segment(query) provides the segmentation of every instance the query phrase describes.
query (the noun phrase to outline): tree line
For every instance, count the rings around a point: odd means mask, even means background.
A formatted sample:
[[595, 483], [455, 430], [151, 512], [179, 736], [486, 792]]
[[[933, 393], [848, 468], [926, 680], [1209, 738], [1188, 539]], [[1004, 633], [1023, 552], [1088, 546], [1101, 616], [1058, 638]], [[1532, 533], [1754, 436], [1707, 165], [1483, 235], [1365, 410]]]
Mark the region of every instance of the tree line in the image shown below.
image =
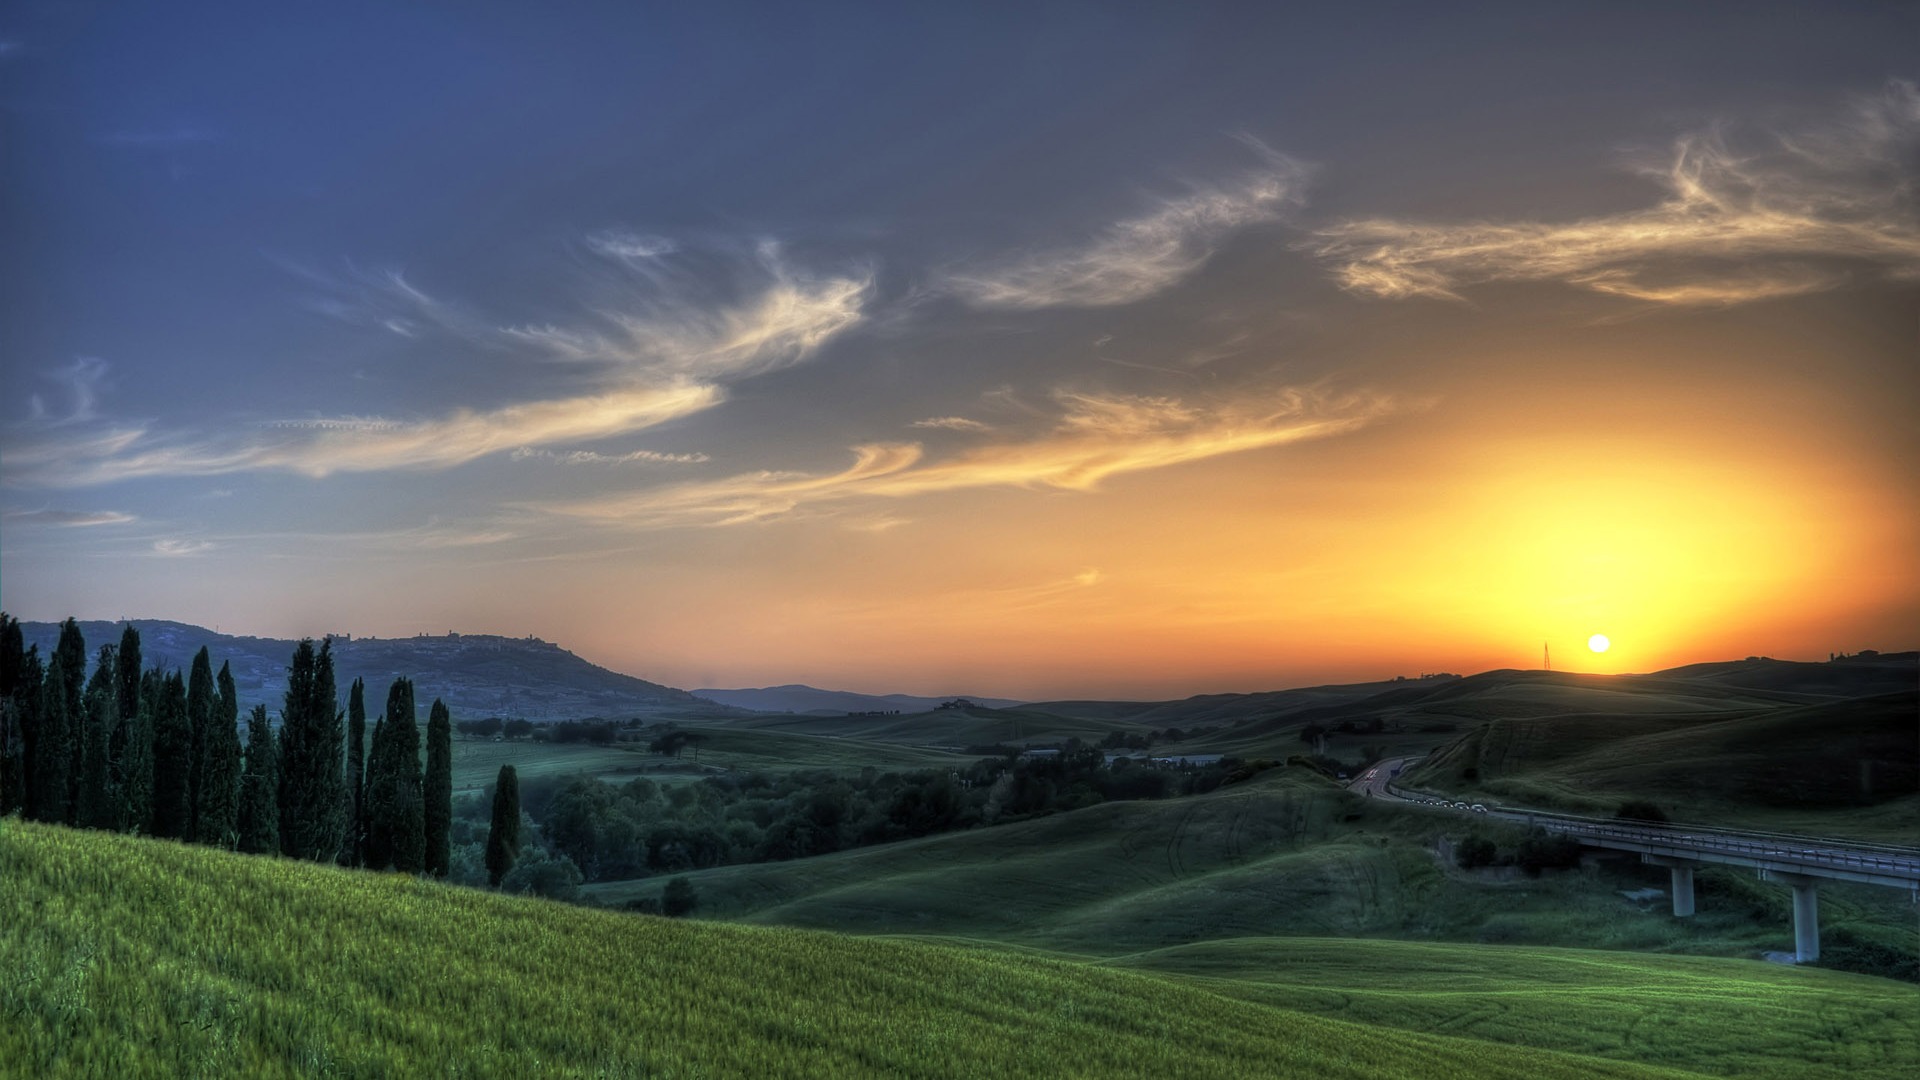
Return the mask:
[[[1242, 782], [1279, 762], [1227, 759], [1186, 769], [1162, 769], [1123, 760], [1108, 766], [1101, 748], [1071, 738], [1051, 757], [1027, 757], [1012, 749], [959, 768], [885, 772], [870, 767], [853, 776], [825, 770], [796, 770], [777, 775], [752, 771], [715, 774], [690, 783], [661, 784], [642, 776], [619, 786], [585, 775], [530, 778], [514, 793], [547, 850], [527, 853], [531, 864], [519, 876], [533, 892], [570, 899], [579, 884], [683, 872], [733, 864], [791, 860], [945, 832], [1000, 825], [1112, 801], [1176, 798]], [[478, 843], [477, 819], [469, 832], [457, 825], [456, 842]]]
[[[117, 643], [100, 646], [89, 676], [86, 645], [75, 619], [65, 620], [51, 655], [43, 662], [37, 646], [26, 648], [20, 622], [0, 612], [0, 815], [21, 813], [31, 820], [169, 838], [246, 852], [446, 877], [452, 816], [451, 717], [439, 699], [429, 708], [423, 769], [413, 683], [396, 678], [368, 739], [365, 686], [355, 679], [344, 710], [339, 709], [330, 640], [302, 640], [294, 650], [277, 731], [264, 704], [249, 711], [242, 745], [236, 687], [227, 663], [215, 673], [206, 647], [195, 656], [187, 674], [143, 665], [139, 632], [129, 623]], [[503, 843], [508, 865], [518, 845], [518, 804]], [[495, 789], [511, 788], [510, 766]]]

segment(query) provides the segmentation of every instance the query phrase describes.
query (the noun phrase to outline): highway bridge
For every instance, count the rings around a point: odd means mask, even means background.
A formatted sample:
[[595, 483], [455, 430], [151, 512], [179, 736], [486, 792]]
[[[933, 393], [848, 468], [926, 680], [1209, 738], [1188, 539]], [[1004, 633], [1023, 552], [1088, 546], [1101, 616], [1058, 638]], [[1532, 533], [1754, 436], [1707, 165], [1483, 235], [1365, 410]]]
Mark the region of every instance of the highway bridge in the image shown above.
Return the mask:
[[1415, 758], [1381, 761], [1349, 784], [1350, 789], [1366, 796], [1506, 820], [1574, 837], [1584, 846], [1639, 853], [1643, 862], [1670, 870], [1673, 915], [1688, 918], [1695, 910], [1694, 870], [1703, 863], [1754, 868], [1762, 879], [1792, 888], [1797, 962], [1812, 962], [1820, 957], [1817, 886], [1821, 880], [1844, 881], [1904, 889], [1920, 904], [1920, 849], [1821, 838], [1743, 831], [1684, 824], [1658, 824], [1574, 816], [1498, 805], [1462, 810], [1452, 798], [1400, 788], [1394, 778]]

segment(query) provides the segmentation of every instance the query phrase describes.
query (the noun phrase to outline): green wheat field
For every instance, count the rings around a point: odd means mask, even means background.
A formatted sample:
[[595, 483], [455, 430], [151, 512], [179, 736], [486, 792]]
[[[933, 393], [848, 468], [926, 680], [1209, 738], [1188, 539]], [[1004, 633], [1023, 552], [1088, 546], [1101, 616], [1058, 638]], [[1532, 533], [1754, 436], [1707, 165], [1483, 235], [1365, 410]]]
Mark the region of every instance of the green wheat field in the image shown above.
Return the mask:
[[1703, 957], [1626, 956], [1575, 950], [1269, 938], [1219, 941], [1099, 962], [991, 946], [665, 919], [516, 898], [425, 881], [7, 820], [0, 837], [0, 1073], [20, 1077], [327, 1076], [1287, 1076], [1391, 1078], [1655, 1076], [1898, 1077], [1920, 1070], [1920, 990], [1890, 980]]

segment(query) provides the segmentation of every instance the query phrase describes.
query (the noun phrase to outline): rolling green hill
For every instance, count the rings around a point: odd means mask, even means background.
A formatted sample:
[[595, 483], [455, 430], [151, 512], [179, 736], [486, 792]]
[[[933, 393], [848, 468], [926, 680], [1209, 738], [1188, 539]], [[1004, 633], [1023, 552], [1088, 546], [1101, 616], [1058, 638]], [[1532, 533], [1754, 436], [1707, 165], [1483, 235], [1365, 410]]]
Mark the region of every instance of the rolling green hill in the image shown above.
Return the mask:
[[[1025, 821], [784, 862], [726, 866], [690, 874], [705, 914], [755, 923], [882, 933], [955, 935], [1103, 957], [1230, 937], [1351, 935], [1512, 944], [1563, 945], [1745, 957], [1791, 946], [1790, 892], [1731, 870], [1703, 870], [1699, 915], [1673, 921], [1660, 906], [1623, 899], [1621, 893], [1666, 885], [1665, 873], [1627, 859], [1532, 879], [1511, 870], [1465, 874], [1440, 853], [1442, 840], [1476, 829], [1512, 845], [1520, 830], [1420, 807], [1363, 800], [1305, 770], [1284, 769], [1205, 795], [1163, 801], [1111, 802]], [[1821, 890], [1822, 922], [1829, 935], [1853, 934], [1911, 954], [1920, 950], [1910, 908], [1896, 890], [1837, 885]], [[665, 881], [656, 877], [586, 886], [587, 895], [612, 906], [659, 895]]]
[[1404, 778], [1408, 785], [1471, 793], [1510, 803], [1609, 814], [1625, 799], [1650, 799], [1678, 820], [1910, 842], [1920, 776], [1920, 693], [1907, 692], [1722, 714], [1567, 715], [1494, 719], [1457, 739]]
[[[1696, 1074], [1645, 1064], [1306, 1015], [1192, 981], [1016, 953], [788, 930], [681, 922], [568, 907], [408, 879], [7, 820], [0, 838], [0, 1074], [25, 1077], [338, 1076], [1267, 1076], [1401, 1078], [1680, 1077]], [[1758, 978], [1763, 993], [1813, 986], [1825, 993], [1823, 1040], [1768, 1056], [1772, 1074], [1824, 1059], [1832, 1042], [1913, 1020], [1913, 1001], [1826, 973], [1729, 972], [1735, 985]], [[1699, 983], [1693, 1008], [1734, 1021], [1748, 996]], [[1903, 1068], [1912, 1055], [1868, 1064]]]
[[1710, 958], [1636, 955], [1588, 950], [1327, 939], [1258, 938], [1215, 941], [1131, 955], [1110, 962], [1129, 969], [1183, 974], [1223, 994], [1294, 1010], [1416, 1031], [1438, 1032], [1592, 1055], [1650, 1061], [1708, 1074], [1834, 1078], [1888, 1074], [1920, 1067], [1920, 1040], [1913, 1035], [1920, 990], [1864, 976], [1840, 976]]
[[609, 746], [517, 740], [497, 742], [485, 739], [453, 739], [453, 775], [455, 793], [477, 792], [494, 781], [501, 765], [513, 764], [522, 780], [583, 774], [619, 783], [642, 775], [662, 781], [689, 780], [731, 769], [777, 772], [804, 769], [849, 773], [870, 767], [885, 771], [949, 768], [971, 764], [975, 757], [892, 743], [715, 725], [699, 725], [700, 742], [675, 758], [648, 751], [648, 741], [622, 741]]
[[725, 722], [728, 727], [854, 739], [870, 742], [959, 748], [971, 745], [1055, 743], [1071, 738], [1097, 742], [1113, 730], [1145, 732], [1148, 728], [1129, 721], [1097, 720], [1062, 715], [1031, 707], [1001, 709], [973, 706], [911, 714], [842, 717], [768, 714]]

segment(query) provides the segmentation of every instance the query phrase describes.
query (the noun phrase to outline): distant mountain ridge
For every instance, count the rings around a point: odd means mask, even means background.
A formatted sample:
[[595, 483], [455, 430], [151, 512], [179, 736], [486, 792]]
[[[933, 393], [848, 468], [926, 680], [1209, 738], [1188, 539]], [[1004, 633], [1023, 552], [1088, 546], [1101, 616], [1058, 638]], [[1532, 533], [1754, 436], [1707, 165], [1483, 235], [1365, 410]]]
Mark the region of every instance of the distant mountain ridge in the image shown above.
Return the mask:
[[[387, 687], [397, 675], [414, 679], [421, 706], [439, 697], [457, 717], [519, 717], [539, 721], [601, 716], [614, 719], [725, 712], [683, 691], [599, 667], [556, 644], [533, 638], [453, 634], [405, 638], [334, 638], [335, 674], [343, 709], [352, 679], [363, 678], [368, 686], [368, 711], [377, 714], [384, 706]], [[186, 669], [200, 648], [207, 647], [214, 666], [229, 663], [244, 710], [263, 703], [277, 716], [285, 693], [286, 671], [297, 641], [228, 635], [194, 625], [164, 620], [130, 619], [141, 636], [143, 665]], [[119, 643], [125, 622], [80, 621], [91, 663], [101, 645]], [[21, 622], [24, 641], [47, 657], [58, 639], [59, 623]]]
[[789, 684], [775, 687], [732, 689], [699, 689], [692, 692], [695, 696], [732, 707], [770, 713], [833, 714], [898, 711], [909, 714], [929, 711], [948, 701], [963, 697], [975, 704], [995, 708], [1011, 707], [1022, 703], [1011, 699], [988, 698], [971, 695], [924, 696], [901, 694], [872, 695], [846, 691], [825, 690], [801, 684]]

